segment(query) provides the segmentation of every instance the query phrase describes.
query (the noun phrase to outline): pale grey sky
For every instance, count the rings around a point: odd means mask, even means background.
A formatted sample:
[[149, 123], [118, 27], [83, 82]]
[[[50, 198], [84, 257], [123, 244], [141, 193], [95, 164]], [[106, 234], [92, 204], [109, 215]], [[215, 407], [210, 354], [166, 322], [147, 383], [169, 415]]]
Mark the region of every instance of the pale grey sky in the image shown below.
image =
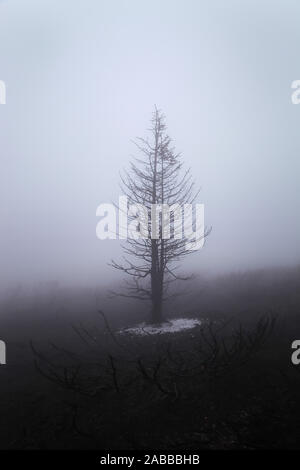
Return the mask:
[[0, 248], [0, 281], [3, 286], [11, 283], [55, 279], [65, 282], [96, 283], [106, 282], [114, 274], [106, 264], [119, 251], [119, 241], [99, 241], [95, 234], [97, 205], [119, 198], [118, 171], [127, 165], [134, 150], [131, 139], [146, 132], [154, 103], [166, 113], [170, 135], [202, 189], [200, 201], [205, 204], [206, 222], [214, 227], [205, 247], [187, 261], [191, 269], [212, 272], [297, 263], [300, 259], [299, 183], [300, 169], [300, 106], [291, 104], [291, 82], [300, 78], [299, 56], [300, 30], [299, 25], [300, 5], [298, 1], [170, 0], [84, 0], [7, 0], [0, 3], [0, 79], [6, 82], [8, 104], [0, 106], [0, 215], [1, 225]]

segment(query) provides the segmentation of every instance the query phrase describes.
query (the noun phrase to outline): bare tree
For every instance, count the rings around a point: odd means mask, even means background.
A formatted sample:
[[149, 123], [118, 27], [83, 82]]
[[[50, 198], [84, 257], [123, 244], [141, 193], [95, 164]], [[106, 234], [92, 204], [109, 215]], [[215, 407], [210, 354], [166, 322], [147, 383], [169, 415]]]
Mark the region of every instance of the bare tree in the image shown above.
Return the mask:
[[[177, 274], [178, 261], [185, 256], [194, 252], [194, 247], [183, 229], [182, 218], [182, 208], [188, 204], [193, 205], [200, 191], [195, 190], [190, 169], [184, 170], [180, 154], [176, 153], [171, 140], [167, 133], [164, 115], [155, 107], [151, 121], [150, 134], [150, 139], [139, 138], [134, 142], [140, 153], [140, 158], [134, 158], [130, 164], [130, 168], [121, 175], [121, 191], [127, 196], [128, 205], [134, 206], [139, 214], [139, 221], [144, 220], [147, 233], [142, 233], [141, 223], [137, 226], [140, 237], [128, 235], [127, 242], [123, 247], [124, 257], [122, 264], [112, 261], [111, 266], [124, 272], [132, 279], [127, 284], [128, 292], [120, 295], [139, 299], [151, 301], [152, 305], [151, 323], [160, 323], [163, 319], [162, 306], [172, 281], [189, 279]], [[204, 229], [202, 235], [203, 240], [207, 236], [210, 230]], [[136, 214], [130, 213], [129, 218], [130, 222], [135, 218]], [[193, 214], [191, 212], [192, 221], [190, 226], [194, 226]], [[140, 211], [141, 207], [145, 208], [144, 213]]]

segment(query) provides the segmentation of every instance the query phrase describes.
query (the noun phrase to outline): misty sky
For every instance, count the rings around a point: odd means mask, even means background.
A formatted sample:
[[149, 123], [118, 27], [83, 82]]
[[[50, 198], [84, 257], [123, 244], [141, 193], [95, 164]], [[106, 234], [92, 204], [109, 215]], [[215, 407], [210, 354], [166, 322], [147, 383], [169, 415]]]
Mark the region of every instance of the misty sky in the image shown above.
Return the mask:
[[81, 283], [105, 283], [115, 274], [107, 264], [111, 257], [121, 254], [118, 241], [100, 241], [95, 237], [97, 205], [119, 198], [119, 171], [128, 164], [131, 155], [137, 153], [130, 139], [144, 135], [155, 103], [166, 115], [170, 134], [202, 190], [199, 202], [205, 203], [206, 223], [214, 228], [204, 248], [186, 261], [191, 269], [210, 273], [275, 265], [294, 264], [300, 261], [300, 197], [299, 193], [300, 149], [300, 106], [291, 104], [291, 82], [300, 78], [299, 55], [300, 33], [300, 1], [130, 0], [2, 0], [0, 4], [0, 79], [5, 81], [7, 89], [7, 105], [0, 105], [0, 224], [0, 282], [2, 286], [20, 282], [54, 280]]

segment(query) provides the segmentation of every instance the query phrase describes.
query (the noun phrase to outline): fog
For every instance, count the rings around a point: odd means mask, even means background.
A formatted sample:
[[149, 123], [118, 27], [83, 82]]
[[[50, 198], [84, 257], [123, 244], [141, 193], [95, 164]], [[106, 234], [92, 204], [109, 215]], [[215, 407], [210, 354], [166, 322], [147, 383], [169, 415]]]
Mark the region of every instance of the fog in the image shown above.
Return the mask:
[[131, 139], [146, 135], [154, 103], [165, 113], [170, 134], [201, 189], [199, 201], [205, 204], [206, 225], [214, 227], [203, 248], [184, 263], [188, 270], [210, 274], [272, 266], [293, 265], [300, 261], [299, 179], [300, 161], [299, 107], [291, 103], [291, 82], [299, 78], [300, 4], [296, 1], [173, 1], [109, 1], [7, 0], [0, 2], [0, 79], [6, 83], [6, 105], [0, 105], [0, 194], [1, 198], [0, 281], [2, 289], [20, 283], [25, 285], [56, 280], [62, 283], [106, 286], [117, 275], [107, 264], [111, 258], [121, 255], [119, 240], [102, 241], [96, 238], [96, 208], [100, 203], [115, 201], [119, 198], [119, 171], [128, 165], [132, 154], [138, 155]]

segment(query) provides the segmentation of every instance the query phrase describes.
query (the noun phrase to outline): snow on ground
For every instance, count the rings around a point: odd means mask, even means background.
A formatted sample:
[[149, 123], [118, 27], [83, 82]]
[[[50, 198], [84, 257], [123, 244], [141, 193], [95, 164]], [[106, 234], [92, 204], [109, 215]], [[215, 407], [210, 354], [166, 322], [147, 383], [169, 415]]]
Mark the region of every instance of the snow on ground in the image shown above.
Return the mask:
[[184, 330], [191, 329], [197, 326], [201, 325], [202, 321], [198, 319], [184, 318], [180, 318], [178, 319], [174, 319], [167, 322], [162, 323], [161, 325], [155, 326], [144, 323], [141, 324], [136, 327], [132, 328], [125, 329], [120, 331], [120, 333], [126, 333], [140, 335], [149, 335], [171, 333], [175, 333], [180, 332]]

